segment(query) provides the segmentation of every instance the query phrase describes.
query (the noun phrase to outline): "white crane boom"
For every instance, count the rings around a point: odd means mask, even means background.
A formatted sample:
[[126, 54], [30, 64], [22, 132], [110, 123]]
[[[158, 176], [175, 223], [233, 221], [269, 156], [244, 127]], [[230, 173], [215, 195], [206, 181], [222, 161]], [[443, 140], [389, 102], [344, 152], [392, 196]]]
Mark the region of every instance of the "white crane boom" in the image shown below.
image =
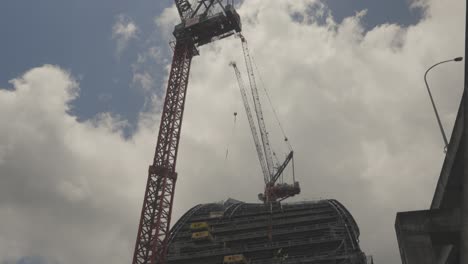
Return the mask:
[[258, 135], [250, 107], [245, 89], [245, 85], [235, 62], [231, 62], [230, 64], [233, 68], [235, 72], [237, 79], [238, 84], [242, 98], [244, 106], [247, 116], [251, 131], [254, 141], [258, 157], [264, 177], [265, 185], [270, 181], [270, 176], [264, 156], [262, 148], [260, 144]]
[[241, 35], [240, 35], [243, 51], [251, 89], [254, 105], [261, 137], [262, 141], [265, 158], [267, 166], [269, 177], [268, 183], [271, 181], [274, 174], [273, 169], [273, 162], [272, 153], [267, 133], [262, 110], [259, 96], [257, 88], [251, 59], [246, 39]]

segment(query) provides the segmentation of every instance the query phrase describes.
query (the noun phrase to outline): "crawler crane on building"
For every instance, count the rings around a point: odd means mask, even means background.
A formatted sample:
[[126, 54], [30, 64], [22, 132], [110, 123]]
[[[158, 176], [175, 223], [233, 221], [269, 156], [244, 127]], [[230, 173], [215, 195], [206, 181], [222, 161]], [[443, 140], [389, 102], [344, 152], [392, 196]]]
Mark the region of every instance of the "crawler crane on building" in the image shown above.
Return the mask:
[[[263, 112], [257, 87], [256, 82], [251, 55], [245, 37], [239, 34], [242, 43], [243, 53], [249, 79], [254, 108], [261, 139], [262, 145], [260, 145], [260, 140], [258, 136], [257, 129], [252, 113], [245, 88], [245, 85], [239, 70], [235, 62], [230, 63], [234, 70], [237, 80], [249, 124], [259, 160], [264, 178], [265, 184], [264, 193], [259, 194], [259, 199], [267, 204], [278, 202], [300, 193], [299, 183], [295, 181], [293, 165], [293, 184], [278, 183], [278, 181], [291, 160], [293, 160], [293, 152], [291, 147], [288, 155], [283, 163], [275, 169], [273, 166], [273, 158], [269, 139], [263, 115]], [[285, 136], [285, 141], [289, 140]]]

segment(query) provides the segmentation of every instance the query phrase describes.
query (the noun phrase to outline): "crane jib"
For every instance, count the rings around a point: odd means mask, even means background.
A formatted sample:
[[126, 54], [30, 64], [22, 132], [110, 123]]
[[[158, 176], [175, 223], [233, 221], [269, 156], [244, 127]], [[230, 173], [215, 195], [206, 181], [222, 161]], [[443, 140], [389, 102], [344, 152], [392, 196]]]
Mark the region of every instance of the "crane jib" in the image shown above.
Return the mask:
[[257, 131], [252, 114], [250, 107], [245, 89], [245, 85], [243, 81], [239, 71], [235, 63], [231, 63], [235, 72], [241, 94], [242, 99], [248, 120], [252, 135], [256, 149], [258, 158], [261, 166], [262, 172], [264, 176], [264, 181], [266, 185], [270, 179], [269, 171], [268, 171], [262, 148], [260, 144], [260, 140]]
[[268, 170], [270, 176], [268, 181], [271, 181], [273, 174], [273, 162], [272, 153], [264, 120], [263, 113], [257, 88], [251, 59], [246, 39], [241, 35], [242, 46], [244, 55], [244, 58], [248, 74], [251, 91], [254, 104], [255, 111], [262, 141], [263, 149], [265, 156], [266, 161]]

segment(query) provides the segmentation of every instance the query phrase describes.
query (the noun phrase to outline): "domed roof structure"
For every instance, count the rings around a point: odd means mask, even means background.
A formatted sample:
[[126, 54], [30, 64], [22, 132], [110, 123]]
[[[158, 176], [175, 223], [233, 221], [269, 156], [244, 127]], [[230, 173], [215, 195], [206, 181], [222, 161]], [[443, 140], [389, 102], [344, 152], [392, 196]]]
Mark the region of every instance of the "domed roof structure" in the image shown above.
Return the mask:
[[233, 199], [220, 203], [201, 204], [194, 207], [184, 214], [173, 227], [169, 239], [168, 264], [201, 264], [242, 263], [259, 264], [282, 263], [286, 264], [299, 263], [344, 263], [366, 264], [366, 258], [359, 246], [359, 228], [351, 215], [343, 205], [335, 200], [325, 200], [271, 205], [248, 203], [241, 202]]

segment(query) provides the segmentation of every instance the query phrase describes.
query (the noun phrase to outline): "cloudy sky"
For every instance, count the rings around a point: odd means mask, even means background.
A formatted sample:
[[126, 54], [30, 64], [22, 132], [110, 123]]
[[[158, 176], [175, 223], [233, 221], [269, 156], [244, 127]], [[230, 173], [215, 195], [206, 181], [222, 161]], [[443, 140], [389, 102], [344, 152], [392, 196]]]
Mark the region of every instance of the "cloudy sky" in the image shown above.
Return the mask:
[[[171, 57], [168, 44], [173, 26], [179, 19], [171, 1], [63, 1], [48, 0], [44, 1], [7, 1], [0, 9], [0, 177], [0, 264], [67, 263], [129, 263], [133, 249], [148, 167], [152, 161], [165, 85]], [[328, 198], [338, 199], [351, 211], [360, 226], [362, 248], [380, 264], [400, 263], [393, 223], [397, 211], [428, 209], [444, 156], [442, 139], [437, 127], [423, 82], [424, 71], [435, 62], [463, 55], [465, 4], [460, 0], [367, 0], [353, 1], [331, 0], [250, 0], [237, 3], [247, 38], [263, 81], [295, 151], [296, 175], [304, 190], [294, 201]], [[201, 55], [193, 60], [178, 162], [179, 177], [174, 208], [175, 219], [196, 204], [223, 200], [230, 197], [255, 203], [257, 194], [262, 191], [262, 178], [234, 74], [227, 64], [234, 59], [244, 72], [240, 39], [230, 38], [200, 48]], [[455, 62], [439, 66], [428, 77], [446, 129], [450, 135], [462, 91], [463, 65]], [[280, 158], [287, 152], [267, 100], [263, 97], [267, 122], [274, 148]], [[232, 112], [240, 112], [235, 124]]]

